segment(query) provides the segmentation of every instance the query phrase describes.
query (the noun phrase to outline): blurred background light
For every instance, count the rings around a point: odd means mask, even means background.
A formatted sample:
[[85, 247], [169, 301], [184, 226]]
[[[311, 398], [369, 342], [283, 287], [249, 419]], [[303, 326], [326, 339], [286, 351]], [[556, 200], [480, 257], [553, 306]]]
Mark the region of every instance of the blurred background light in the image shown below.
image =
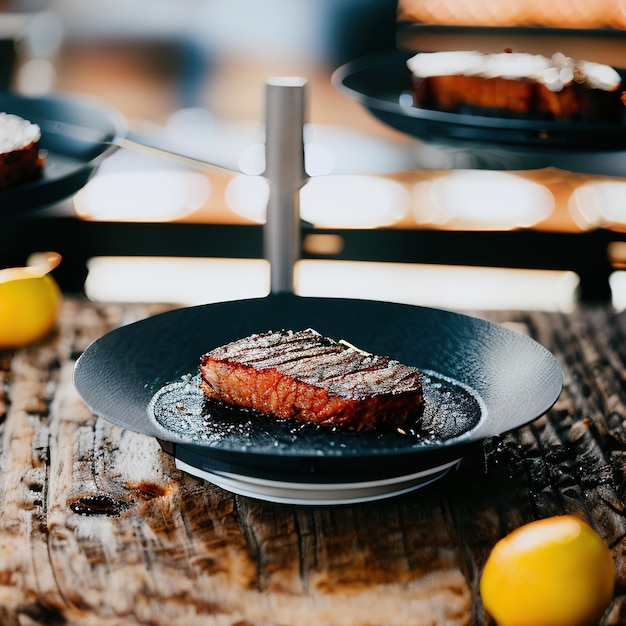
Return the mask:
[[77, 215], [85, 219], [105, 221], [168, 221], [181, 218], [197, 210], [207, 201], [211, 191], [211, 185], [207, 177], [199, 173], [176, 170], [155, 170], [144, 172], [122, 172], [106, 174], [96, 177], [74, 196], [74, 207]]
[[[296, 293], [303, 296], [372, 299], [452, 309], [509, 309], [567, 311], [575, 305], [578, 277], [570, 272], [535, 270], [509, 270], [497, 268], [477, 268], [388, 263], [300, 260], [296, 268]], [[87, 296], [96, 301], [167, 302], [190, 305], [254, 297], [263, 297], [270, 292], [269, 264], [265, 260], [128, 257], [94, 257], [89, 261], [86, 288]]]
[[192, 305], [254, 297], [263, 297], [269, 293], [270, 272], [268, 263], [261, 259], [182, 258], [164, 257], [95, 257], [89, 260], [85, 292], [90, 299], [97, 301], [128, 302], [172, 302], [184, 305]]
[[297, 264], [297, 293], [306, 296], [365, 298], [452, 309], [506, 309], [563, 311], [571, 309], [575, 304], [578, 278], [573, 272], [537, 270], [514, 270], [499, 268], [459, 267], [413, 264], [303, 260]]
[[626, 182], [617, 180], [606, 180], [586, 183], [577, 188], [570, 197], [569, 210], [574, 220], [583, 228], [591, 226], [605, 226], [626, 227]]
[[73, 198], [74, 212], [83, 219], [106, 221], [167, 221], [179, 219], [197, 210], [205, 204], [211, 195], [212, 187], [210, 179], [204, 174], [163, 158], [124, 149], [119, 149], [102, 163], [97, 173]]
[[302, 219], [317, 226], [344, 228], [371, 228], [391, 225], [406, 214], [410, 210], [411, 198], [407, 190], [401, 184], [383, 178], [359, 175], [329, 176], [310, 179], [301, 190], [301, 202], [300, 211]]
[[[348, 175], [350, 176], [325, 176], [309, 179], [300, 191], [300, 215], [304, 221], [322, 227], [349, 228], [371, 228], [391, 225], [410, 211], [411, 196], [402, 184], [383, 178], [368, 176]], [[237, 175], [228, 183], [225, 193], [225, 198], [229, 208], [238, 214], [259, 223], [265, 222], [270, 189], [268, 181], [264, 177]]]
[[539, 183], [505, 172], [481, 170], [457, 170], [428, 181], [419, 183], [413, 187], [415, 219], [419, 222], [433, 222], [461, 228], [500, 230], [531, 226], [547, 218], [554, 209], [555, 199], [549, 189]]
[[626, 308], [626, 271], [614, 271], [609, 278], [609, 283], [612, 294], [612, 304], [617, 312], [623, 312]]
[[208, 162], [222, 165], [233, 170], [239, 170], [255, 176], [264, 172], [264, 127], [259, 121], [253, 121], [217, 119], [208, 109], [197, 107], [179, 109], [170, 116], [161, 132], [153, 132], [152, 135], [165, 147]]
[[234, 177], [227, 185], [225, 192], [225, 200], [229, 208], [236, 213], [258, 223], [265, 223], [267, 207], [270, 191], [268, 180], [260, 176], [247, 176], [242, 174]]
[[56, 69], [54, 64], [51, 60], [43, 58], [37, 58], [24, 61], [18, 69], [14, 78], [16, 88], [20, 93], [30, 96], [37, 96], [46, 94], [53, 90], [56, 79]]
[[[232, 121], [217, 118], [204, 108], [194, 107], [178, 110], [171, 115], [162, 129], [152, 128], [151, 136], [165, 148], [251, 175], [261, 175], [265, 170], [265, 137], [264, 126], [261, 122], [243, 121]], [[331, 174], [371, 174], [395, 172], [411, 168], [415, 162], [414, 146], [405, 141], [397, 141], [387, 137], [383, 138], [363, 131], [332, 125], [308, 123], [304, 127], [303, 132], [305, 148], [305, 171], [310, 176], [319, 176]]]

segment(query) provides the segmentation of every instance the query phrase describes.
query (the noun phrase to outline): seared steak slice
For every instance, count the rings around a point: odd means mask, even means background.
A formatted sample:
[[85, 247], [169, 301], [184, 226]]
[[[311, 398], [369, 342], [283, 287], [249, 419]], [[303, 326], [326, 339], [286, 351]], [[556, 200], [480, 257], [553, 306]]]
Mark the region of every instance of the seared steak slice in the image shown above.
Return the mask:
[[424, 410], [420, 371], [385, 356], [368, 354], [348, 345], [323, 336], [312, 329], [301, 331], [286, 330], [255, 334], [214, 349], [200, 358], [201, 388], [208, 397], [233, 405], [251, 408], [281, 418], [358, 430], [382, 429], [392, 426], [415, 425]]

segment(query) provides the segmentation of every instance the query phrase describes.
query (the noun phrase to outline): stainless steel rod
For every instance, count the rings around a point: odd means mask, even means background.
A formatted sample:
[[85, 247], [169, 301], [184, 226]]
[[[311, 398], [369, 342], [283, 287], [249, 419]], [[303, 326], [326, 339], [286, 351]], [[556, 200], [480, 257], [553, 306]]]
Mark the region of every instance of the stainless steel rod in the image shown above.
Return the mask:
[[265, 175], [270, 185], [270, 190], [264, 234], [264, 254], [271, 267], [271, 293], [294, 292], [295, 264], [301, 255], [299, 193], [306, 179], [304, 163], [304, 145], [303, 132], [305, 119], [305, 96], [306, 80], [298, 77], [269, 78], [266, 83], [266, 141], [265, 146], [266, 162]]

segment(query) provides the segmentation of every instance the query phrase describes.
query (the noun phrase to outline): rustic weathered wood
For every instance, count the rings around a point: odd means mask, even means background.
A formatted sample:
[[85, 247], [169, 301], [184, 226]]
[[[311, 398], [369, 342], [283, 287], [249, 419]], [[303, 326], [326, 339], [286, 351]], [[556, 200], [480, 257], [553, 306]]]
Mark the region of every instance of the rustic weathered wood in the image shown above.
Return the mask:
[[406, 495], [379, 502], [337, 507], [276, 505], [234, 495], [178, 471], [155, 441], [95, 418], [78, 397], [71, 382], [75, 359], [90, 342], [114, 327], [167, 308], [158, 306], [94, 304], [68, 297], [64, 303], [58, 334], [39, 346], [0, 354], [0, 625], [150, 626], [252, 626], [283, 625], [399, 626], [488, 624], [477, 589], [481, 568], [495, 540], [526, 521], [565, 512], [583, 515], [599, 532], [613, 552], [619, 579], [615, 598], [602, 624], [620, 624], [626, 622], [624, 536], [626, 440], [626, 316], [603, 308], [583, 308], [567, 315], [552, 313], [491, 313], [483, 315], [532, 335], [555, 353], [564, 370], [564, 391], [552, 410], [529, 425], [470, 452], [460, 469], [431, 486]]

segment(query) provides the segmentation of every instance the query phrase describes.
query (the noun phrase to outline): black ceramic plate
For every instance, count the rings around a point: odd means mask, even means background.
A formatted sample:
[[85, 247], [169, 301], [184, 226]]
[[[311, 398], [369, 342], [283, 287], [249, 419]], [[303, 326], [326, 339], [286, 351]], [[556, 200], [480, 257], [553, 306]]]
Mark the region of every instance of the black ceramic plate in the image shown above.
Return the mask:
[[[158, 439], [166, 449], [186, 464], [213, 472], [225, 472], [274, 480], [346, 482], [406, 475], [442, 465], [462, 457], [466, 447], [525, 424], [547, 411], [557, 399], [562, 385], [562, 373], [554, 357], [534, 340], [487, 321], [442, 310], [373, 301], [300, 297], [287, 293], [260, 298], [178, 309], [119, 328], [94, 342], [79, 358], [74, 373], [76, 389], [94, 413], [118, 425]], [[201, 355], [212, 348], [255, 332], [284, 328], [301, 329], [311, 327], [333, 338], [346, 340], [367, 351], [389, 355], [425, 371], [426, 432], [414, 435], [395, 432], [379, 434], [340, 432], [252, 416], [244, 411], [210, 411], [210, 418], [202, 420], [203, 400], [195, 380]]]
[[64, 200], [84, 186], [104, 158], [117, 148], [126, 131], [125, 121], [119, 112], [92, 98], [58, 94], [37, 98], [11, 94], [0, 94], [0, 111], [16, 114], [39, 125], [42, 133], [41, 147], [46, 157], [43, 174], [38, 180], [7, 190], [0, 191], [0, 216], [27, 210], [42, 208]]
[[393, 51], [369, 56], [351, 62], [337, 69], [333, 75], [333, 83], [341, 91], [359, 102], [373, 115], [395, 129], [426, 141], [486, 143], [507, 146], [542, 147], [552, 149], [583, 150], [612, 150], [623, 149], [626, 142], [626, 120], [616, 123], [602, 123], [547, 121], [516, 118], [508, 118], [452, 113], [415, 107], [410, 104], [411, 76], [405, 61], [416, 53], [411, 52]]

